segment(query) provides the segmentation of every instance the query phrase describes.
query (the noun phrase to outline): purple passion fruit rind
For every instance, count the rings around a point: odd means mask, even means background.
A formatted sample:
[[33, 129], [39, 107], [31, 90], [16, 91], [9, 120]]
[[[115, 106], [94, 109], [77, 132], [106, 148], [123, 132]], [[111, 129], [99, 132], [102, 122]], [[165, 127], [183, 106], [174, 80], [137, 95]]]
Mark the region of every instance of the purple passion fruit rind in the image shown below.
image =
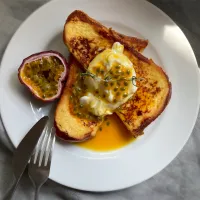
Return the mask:
[[25, 85], [31, 92], [35, 97], [43, 101], [48, 101], [46, 102], [52, 101], [60, 97], [65, 82], [67, 77], [68, 71], [68, 64], [64, 56], [59, 53], [55, 51], [43, 51], [45, 52], [41, 52], [34, 54], [33, 54], [28, 57], [24, 59], [18, 70], [18, 77], [21, 83]]

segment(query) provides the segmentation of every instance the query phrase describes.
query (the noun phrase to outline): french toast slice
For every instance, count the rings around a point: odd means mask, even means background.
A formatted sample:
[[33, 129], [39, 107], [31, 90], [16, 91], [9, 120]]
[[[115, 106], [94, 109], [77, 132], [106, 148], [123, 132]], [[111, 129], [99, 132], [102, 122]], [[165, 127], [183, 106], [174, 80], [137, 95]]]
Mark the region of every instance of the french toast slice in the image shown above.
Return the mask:
[[[69, 68], [70, 68], [69, 77], [65, 86], [63, 93], [59, 102], [56, 109], [55, 118], [55, 124], [57, 136], [58, 136], [62, 139], [73, 142], [78, 142], [86, 140], [94, 136], [102, 121], [96, 120], [81, 119], [74, 115], [70, 110], [73, 109], [73, 104], [69, 101], [72, 91], [72, 86], [75, 81], [78, 74], [78, 73], [82, 72], [83, 68], [72, 55], [70, 55]], [[139, 39], [135, 37], [126, 36], [118, 33], [113, 30], [110, 30], [115, 37], [115, 38], [119, 38], [132, 47], [133, 47], [139, 51], [141, 51], [148, 45], [148, 41], [146, 40]]]
[[79, 74], [83, 71], [79, 65], [80, 65], [73, 56], [70, 58], [69, 67], [69, 69], [70, 67], [68, 79], [61, 97], [56, 108], [55, 117], [55, 122], [56, 132], [57, 136], [61, 138], [62, 139], [73, 142], [78, 141], [82, 141], [86, 140], [95, 135], [98, 128], [102, 122], [103, 121], [97, 120], [85, 119], [81, 118], [74, 114], [73, 110], [74, 110], [75, 105], [70, 101], [70, 97], [72, 96], [73, 88], [73, 86], [76, 81]]
[[67, 19], [64, 28], [63, 39], [70, 51], [76, 58], [86, 68], [94, 57], [105, 49], [107, 48], [111, 48], [112, 44], [117, 41], [126, 46], [130, 48], [134, 48], [137, 51], [141, 51], [148, 45], [148, 41], [120, 34], [110, 28], [110, 29], [107, 28], [91, 18], [83, 12], [78, 10], [76, 10], [70, 14]]
[[136, 137], [141, 134], [146, 127], [160, 115], [167, 105], [171, 96], [171, 84], [167, 76], [161, 67], [157, 66], [152, 60], [145, 57], [137, 51], [138, 49], [130, 45], [130, 40], [124, 40], [122, 36], [118, 34], [114, 31], [105, 27], [98, 22], [88, 16], [88, 15], [81, 11], [74, 11], [67, 19], [64, 28], [63, 38], [70, 51], [80, 64], [87, 70], [89, 64], [98, 53], [107, 48], [112, 48], [113, 43], [117, 41], [124, 45], [124, 54], [130, 59], [134, 66], [137, 76], [137, 83], [138, 89], [133, 98], [120, 107], [116, 112], [133, 136]]

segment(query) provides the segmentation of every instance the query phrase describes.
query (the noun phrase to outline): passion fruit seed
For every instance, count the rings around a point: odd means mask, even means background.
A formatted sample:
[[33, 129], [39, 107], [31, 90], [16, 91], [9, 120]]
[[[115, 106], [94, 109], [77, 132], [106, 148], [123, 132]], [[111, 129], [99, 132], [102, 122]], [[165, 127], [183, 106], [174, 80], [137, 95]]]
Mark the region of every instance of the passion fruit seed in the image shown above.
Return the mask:
[[[83, 84], [83, 78], [80, 72], [79, 76], [77, 76], [75, 83], [71, 86], [72, 90], [72, 95], [70, 97], [71, 101], [72, 101], [74, 106], [72, 107], [70, 111], [79, 118], [83, 119], [92, 120], [98, 120], [98, 118], [99, 117], [95, 116], [88, 111], [87, 107], [80, 104], [79, 99], [84, 95], [87, 90], [87, 86]], [[96, 89], [95, 93], [99, 93], [98, 89], [97, 91]]]
[[112, 82], [110, 82], [110, 86], [113, 86], [115, 84]]
[[118, 81], [117, 84], [119, 87], [121, 85], [120, 81]]
[[126, 94], [125, 92], [123, 95], [124, 98], [128, 96], [127, 92]]
[[103, 74], [104, 74], [104, 70], [100, 70], [100, 73]]
[[105, 82], [104, 85], [106, 87], [108, 87], [108, 82]]
[[119, 74], [121, 73], [121, 70], [116, 70], [116, 73]]
[[100, 71], [100, 68], [97, 68], [96, 71], [97, 75]]
[[116, 88], [114, 88], [115, 93], [118, 89], [117, 86]]
[[119, 96], [120, 94], [120, 92], [118, 92], [117, 91], [116, 96]]
[[[19, 78], [23, 84], [24, 83], [28, 88], [30, 88], [33, 94], [45, 101], [46, 97], [49, 100], [53, 99], [53, 97], [58, 98], [60, 94], [57, 93], [62, 89], [58, 90], [58, 86], [62, 86], [62, 84], [58, 84], [58, 82], [63, 81], [66, 74], [62, 74], [66, 71], [65, 69], [67, 64], [66, 61], [63, 56], [58, 53], [54, 51], [46, 51], [48, 52], [43, 52], [36, 54], [34, 54], [24, 59], [24, 60], [22, 64], [19, 69]], [[62, 80], [60, 80], [60, 79], [62, 75], [63, 78]], [[22, 70], [25, 73], [21, 73]], [[27, 63], [25, 65], [24, 62], [25, 62]], [[38, 60], [37, 58], [38, 55]], [[32, 59], [34, 58], [35, 60]]]
[[124, 83], [124, 86], [128, 86], [128, 82], [126, 80]]

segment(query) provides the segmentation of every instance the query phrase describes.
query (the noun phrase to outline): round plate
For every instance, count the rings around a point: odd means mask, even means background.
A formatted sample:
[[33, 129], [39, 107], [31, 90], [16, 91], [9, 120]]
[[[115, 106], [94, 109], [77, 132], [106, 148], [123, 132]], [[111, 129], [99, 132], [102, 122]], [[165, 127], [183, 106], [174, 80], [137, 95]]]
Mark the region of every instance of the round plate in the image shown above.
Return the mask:
[[182, 32], [172, 20], [156, 7], [145, 1], [141, 0], [95, 0], [91, 1], [85, 0], [57, 0], [50, 2], [43, 6], [31, 15], [20, 27], [11, 40], [5, 52], [1, 65], [1, 112], [3, 121], [8, 134], [15, 147], [17, 146], [26, 133], [35, 122], [48, 111], [49, 105], [46, 105], [34, 99], [26, 89], [19, 82], [17, 76], [17, 70], [23, 58], [36, 52], [47, 50], [56, 50], [62, 53], [67, 57], [68, 53], [67, 49], [62, 41], [62, 32], [65, 21], [68, 15], [76, 9], [82, 10], [101, 22], [106, 25], [124, 34], [145, 38], [149, 40], [149, 44], [147, 48], [143, 53], [147, 56], [153, 58], [156, 63], [162, 66], [168, 75], [172, 84], [172, 97], [168, 106], [161, 116], [145, 130], [145, 134], [137, 140], [129, 145], [118, 150], [104, 153], [89, 151], [76, 146], [65, 143], [57, 142], [55, 148], [50, 176], [52, 180], [67, 186], [83, 190], [94, 191], [110, 191], [125, 188], [139, 183], [153, 176], [169, 164], [181, 150], [191, 134], [193, 128], [197, 117], [200, 99], [200, 88], [199, 73], [196, 60], [190, 45]]

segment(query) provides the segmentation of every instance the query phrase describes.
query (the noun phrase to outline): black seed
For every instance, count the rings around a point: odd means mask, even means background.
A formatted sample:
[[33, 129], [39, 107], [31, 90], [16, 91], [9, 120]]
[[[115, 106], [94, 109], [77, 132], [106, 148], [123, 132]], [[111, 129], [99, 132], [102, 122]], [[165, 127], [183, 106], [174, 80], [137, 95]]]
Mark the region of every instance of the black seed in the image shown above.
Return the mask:
[[128, 82], [125, 81], [124, 84], [126, 86], [128, 86]]
[[115, 66], [116, 69], [120, 69], [120, 66]]
[[119, 70], [117, 70], [116, 73], [118, 73], [118, 74], [122, 72]]
[[105, 82], [104, 85], [106, 87], [108, 87], [108, 82]]
[[128, 96], [125, 92], [123, 95], [123, 97], [127, 97]]
[[117, 85], [120, 86], [120, 81], [119, 82], [118, 80]]

